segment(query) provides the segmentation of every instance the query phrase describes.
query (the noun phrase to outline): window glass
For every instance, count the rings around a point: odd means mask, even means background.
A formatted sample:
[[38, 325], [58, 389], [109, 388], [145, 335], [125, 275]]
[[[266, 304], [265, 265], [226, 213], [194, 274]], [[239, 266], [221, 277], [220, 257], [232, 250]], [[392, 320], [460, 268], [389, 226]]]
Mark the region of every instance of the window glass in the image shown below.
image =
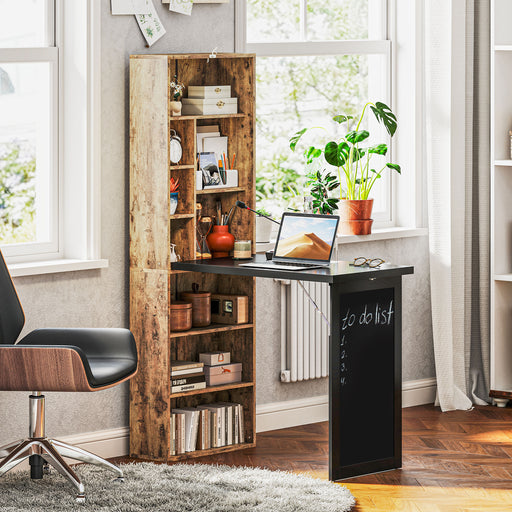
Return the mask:
[[298, 41], [301, 37], [301, 31], [300, 0], [284, 0], [274, 1], [247, 0], [247, 40], [250, 42], [267, 42]]
[[51, 157], [50, 142], [51, 131], [50, 110], [50, 63], [0, 63], [0, 244], [47, 241], [49, 236], [49, 207], [50, 197], [49, 182]]
[[47, 46], [52, 43], [52, 38], [48, 31], [48, 16], [49, 2], [46, 0], [0, 0], [0, 48], [29, 47], [38, 47]]
[[[256, 192], [258, 207], [263, 207], [278, 217], [287, 208], [302, 208], [304, 177], [312, 168], [307, 166], [302, 153], [311, 145], [322, 147], [331, 140], [338, 140], [345, 132], [345, 126], [334, 122], [331, 118], [337, 114], [358, 115], [369, 98], [373, 102], [385, 99], [386, 89], [385, 71], [381, 72], [378, 63], [385, 70], [385, 57], [380, 55], [342, 55], [329, 56], [257, 57], [257, 77]], [[364, 121], [373, 136], [367, 143], [385, 143], [389, 141], [382, 129], [367, 116]], [[381, 201], [380, 197], [387, 192], [387, 175], [374, 188], [372, 195], [380, 207], [387, 207], [387, 198]], [[304, 127], [318, 127], [306, 133], [294, 153], [289, 146], [289, 138]], [[321, 157], [314, 166], [324, 163], [320, 168], [337, 174], [337, 169], [329, 166]], [[369, 62], [373, 64], [369, 73]]]
[[308, 0], [307, 5], [307, 38], [310, 40], [347, 40], [352, 39], [357, 40], [364, 39], [368, 39], [369, 30], [368, 9], [368, 0], [330, 0], [326, 2], [325, 0]]

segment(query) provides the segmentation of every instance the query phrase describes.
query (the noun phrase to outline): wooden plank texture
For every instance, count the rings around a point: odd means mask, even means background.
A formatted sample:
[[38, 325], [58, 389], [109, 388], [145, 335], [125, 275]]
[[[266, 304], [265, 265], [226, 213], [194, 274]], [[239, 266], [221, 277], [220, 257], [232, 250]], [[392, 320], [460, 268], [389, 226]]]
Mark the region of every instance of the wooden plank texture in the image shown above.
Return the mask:
[[167, 184], [169, 171], [168, 130], [168, 121], [167, 117], [168, 107], [167, 60], [164, 58], [143, 60], [132, 59], [130, 63], [130, 247], [130, 268], [170, 269], [169, 250], [169, 188]]

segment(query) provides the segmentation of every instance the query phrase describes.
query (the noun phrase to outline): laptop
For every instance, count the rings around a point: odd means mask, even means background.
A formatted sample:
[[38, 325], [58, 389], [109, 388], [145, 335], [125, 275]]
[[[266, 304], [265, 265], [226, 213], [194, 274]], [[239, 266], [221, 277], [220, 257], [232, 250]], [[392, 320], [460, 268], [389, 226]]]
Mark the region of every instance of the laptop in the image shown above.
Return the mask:
[[285, 212], [282, 217], [273, 256], [272, 261], [242, 263], [241, 266], [280, 270], [290, 270], [297, 271], [325, 267], [329, 266], [334, 245], [340, 216], [299, 213], [291, 213]]

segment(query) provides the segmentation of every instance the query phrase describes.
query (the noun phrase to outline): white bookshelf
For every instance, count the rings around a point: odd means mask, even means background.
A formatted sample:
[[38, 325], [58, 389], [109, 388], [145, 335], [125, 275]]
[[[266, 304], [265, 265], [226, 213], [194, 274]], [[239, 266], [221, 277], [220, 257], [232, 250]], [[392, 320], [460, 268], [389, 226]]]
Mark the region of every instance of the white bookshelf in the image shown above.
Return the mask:
[[491, 374], [491, 394], [498, 405], [504, 406], [512, 395], [512, 161], [510, 153], [510, 139], [509, 132], [512, 128], [512, 32], [510, 28], [512, 21], [512, 0], [492, 0], [491, 5], [491, 184], [491, 278], [490, 288], [491, 326], [490, 332], [491, 338], [490, 370]]

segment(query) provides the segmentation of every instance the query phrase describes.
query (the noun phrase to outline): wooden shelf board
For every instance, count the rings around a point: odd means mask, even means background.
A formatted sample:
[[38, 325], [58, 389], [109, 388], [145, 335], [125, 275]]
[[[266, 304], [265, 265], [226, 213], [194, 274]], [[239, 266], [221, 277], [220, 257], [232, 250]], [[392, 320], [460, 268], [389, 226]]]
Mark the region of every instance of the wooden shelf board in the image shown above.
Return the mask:
[[512, 399], [512, 390], [490, 390], [489, 395], [490, 397], [495, 398]]
[[[179, 332], [174, 332], [170, 334], [170, 338], [175, 338], [193, 336], [222, 332], [234, 331], [237, 330], [250, 329], [254, 327], [254, 324], [250, 323], [251, 324], [239, 324], [235, 325], [217, 324], [212, 324], [206, 327], [200, 327], [191, 329], [191, 330]], [[178, 270], [173, 272], [179, 272]]]
[[495, 281], [512, 282], [512, 274], [502, 274], [498, 275], [495, 275], [494, 278]]
[[512, 166], [512, 160], [495, 160], [494, 165], [497, 166]]
[[229, 188], [221, 188], [209, 189], [197, 190], [196, 193], [197, 195], [212, 194], [235, 193], [236, 192], [244, 192], [246, 191], [245, 187], [233, 187]]
[[211, 393], [228, 390], [246, 388], [255, 386], [253, 382], [240, 382], [238, 383], [228, 384], [217, 386], [210, 386], [203, 389], [194, 390], [183, 392], [175, 393], [171, 393], [171, 399], [202, 394]]
[[168, 457], [167, 461], [170, 462], [182, 460], [186, 460], [190, 458], [194, 458], [212, 455], [244, 449], [256, 447], [256, 443], [244, 443], [242, 444], [237, 444], [229, 445], [218, 448], [214, 448], [206, 450], [196, 450], [192, 452], [187, 452], [184, 454], [177, 455]]
[[494, 48], [495, 51], [512, 51], [512, 45], [495, 45]]
[[177, 219], [185, 219], [194, 218], [195, 215], [192, 213], [189, 213], [185, 214], [175, 214], [170, 216], [171, 221], [172, 220]]
[[174, 116], [169, 119], [174, 120], [183, 120], [210, 119], [214, 119], [237, 118], [243, 118], [247, 115], [243, 113], [238, 113], [236, 114], [224, 114], [202, 115], [190, 115]]
[[191, 164], [192, 165], [171, 165], [170, 168], [171, 172], [173, 170], [182, 170], [191, 169], [195, 169], [195, 165]]

